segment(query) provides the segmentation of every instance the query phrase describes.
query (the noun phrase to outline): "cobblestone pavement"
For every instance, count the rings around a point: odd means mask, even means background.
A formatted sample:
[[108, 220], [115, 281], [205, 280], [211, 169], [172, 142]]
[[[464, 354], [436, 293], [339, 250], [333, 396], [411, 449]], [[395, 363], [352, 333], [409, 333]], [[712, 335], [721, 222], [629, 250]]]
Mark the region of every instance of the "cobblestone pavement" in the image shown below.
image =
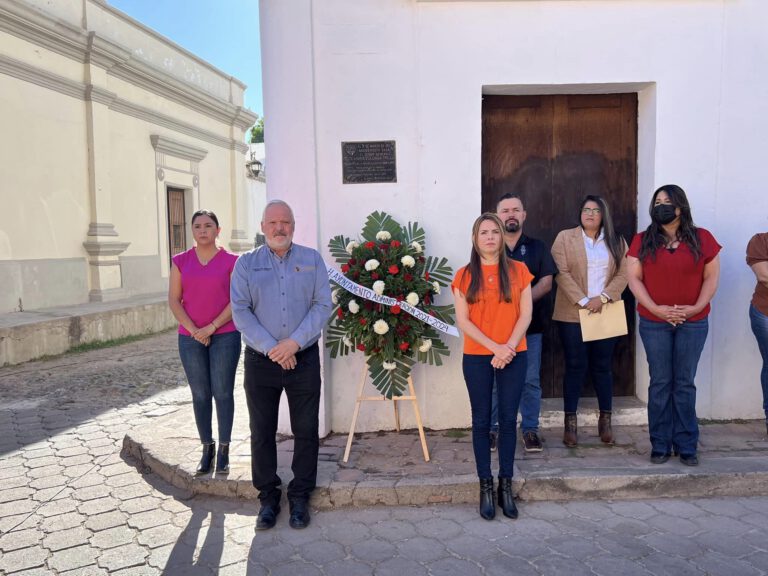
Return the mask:
[[200, 497], [192, 498], [149, 474], [145, 475], [119, 457], [123, 434], [173, 410], [188, 409], [188, 392], [182, 378], [173, 334], [165, 334], [126, 345], [0, 369], [0, 574], [46, 575], [241, 574], [337, 575], [356, 574], [439, 575], [508, 574], [768, 574], [768, 497], [668, 500], [521, 503], [521, 519], [486, 522], [478, 517], [473, 506], [384, 507], [317, 512], [307, 531], [289, 529], [285, 510], [273, 531], [253, 534], [257, 505], [253, 502]]

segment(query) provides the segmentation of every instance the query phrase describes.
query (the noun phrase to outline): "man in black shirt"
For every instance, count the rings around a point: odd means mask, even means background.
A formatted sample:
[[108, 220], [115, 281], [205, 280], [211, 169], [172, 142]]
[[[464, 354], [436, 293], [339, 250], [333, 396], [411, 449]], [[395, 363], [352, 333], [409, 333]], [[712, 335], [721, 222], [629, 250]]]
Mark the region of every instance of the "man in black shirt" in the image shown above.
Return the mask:
[[[546, 299], [542, 299], [552, 290], [553, 278], [557, 270], [549, 249], [541, 240], [531, 238], [523, 234], [523, 227], [526, 217], [524, 206], [519, 196], [509, 193], [502, 196], [497, 203], [497, 214], [505, 225], [506, 252], [508, 257], [524, 263], [534, 277], [532, 283], [533, 313], [531, 323], [526, 334], [528, 350], [528, 368], [520, 405], [524, 448], [526, 452], [542, 452], [542, 445], [539, 435], [539, 420], [541, 400], [540, 370], [541, 366], [542, 339], [546, 314]], [[492, 433], [491, 443], [493, 448], [498, 430], [496, 399], [495, 392], [493, 396]]]

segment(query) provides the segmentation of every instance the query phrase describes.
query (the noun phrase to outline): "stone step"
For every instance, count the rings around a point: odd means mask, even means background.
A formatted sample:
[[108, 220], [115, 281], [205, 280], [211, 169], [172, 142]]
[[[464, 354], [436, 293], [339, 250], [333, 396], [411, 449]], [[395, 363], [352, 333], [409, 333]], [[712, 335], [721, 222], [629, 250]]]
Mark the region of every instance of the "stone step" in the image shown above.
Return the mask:
[[[647, 425], [647, 407], [645, 403], [635, 397], [613, 397], [612, 422], [614, 426], [632, 425], [636, 426]], [[548, 398], [542, 400], [540, 418], [540, 427], [544, 429], [562, 427], [564, 419], [563, 403], [562, 398]], [[578, 426], [596, 426], [599, 413], [597, 398], [581, 398], [579, 403], [578, 414]]]

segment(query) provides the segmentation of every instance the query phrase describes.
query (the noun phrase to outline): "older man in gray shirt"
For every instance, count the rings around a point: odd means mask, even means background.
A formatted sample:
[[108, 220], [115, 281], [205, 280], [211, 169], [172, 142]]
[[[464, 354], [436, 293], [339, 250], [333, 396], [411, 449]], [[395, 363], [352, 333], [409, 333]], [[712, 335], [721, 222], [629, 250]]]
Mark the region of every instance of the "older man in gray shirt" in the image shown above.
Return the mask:
[[246, 344], [244, 384], [250, 418], [252, 482], [259, 491], [261, 506], [255, 526], [257, 531], [273, 528], [280, 510], [281, 480], [277, 473], [276, 433], [280, 398], [284, 389], [287, 396], [294, 442], [292, 469], [294, 476], [287, 489], [290, 512], [289, 524], [293, 528], [305, 528], [310, 522], [308, 499], [316, 484], [319, 442], [318, 429], [320, 391], [321, 384], [318, 340], [332, 310], [331, 295], [325, 264], [317, 250], [292, 243], [295, 224], [291, 206], [280, 200], [272, 200], [265, 208], [261, 224], [267, 244], [239, 257], [231, 279], [231, 303], [233, 319]]

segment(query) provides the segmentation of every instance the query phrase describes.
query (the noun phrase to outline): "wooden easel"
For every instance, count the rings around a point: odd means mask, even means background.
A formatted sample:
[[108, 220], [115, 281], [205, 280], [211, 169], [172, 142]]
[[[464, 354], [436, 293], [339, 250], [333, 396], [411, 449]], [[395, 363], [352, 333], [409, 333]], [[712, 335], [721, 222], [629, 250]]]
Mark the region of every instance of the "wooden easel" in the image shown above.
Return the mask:
[[396, 431], [400, 433], [400, 420], [398, 402], [407, 400], [411, 401], [413, 406], [423, 452], [424, 459], [427, 463], [430, 459], [426, 440], [412, 378], [409, 374], [408, 380], [409, 396], [396, 396], [388, 399], [381, 395], [373, 396], [363, 396], [364, 389], [368, 374], [368, 370], [367, 365], [364, 365], [356, 402], [343, 460], [346, 464], [348, 460], [355, 431], [356, 424], [359, 413], [361, 403], [365, 401], [392, 401], [394, 410]]

